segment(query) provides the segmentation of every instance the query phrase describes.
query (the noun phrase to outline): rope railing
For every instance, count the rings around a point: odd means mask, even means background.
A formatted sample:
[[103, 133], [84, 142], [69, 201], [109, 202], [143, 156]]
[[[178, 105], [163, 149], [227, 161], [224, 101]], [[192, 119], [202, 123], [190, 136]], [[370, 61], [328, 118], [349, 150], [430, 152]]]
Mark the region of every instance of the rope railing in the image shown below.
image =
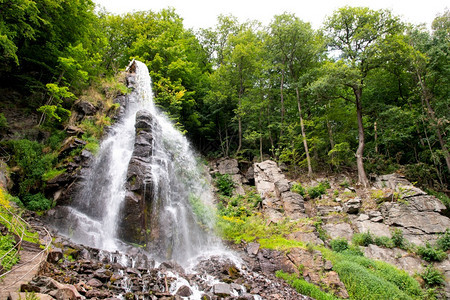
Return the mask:
[[3, 148], [0, 145], [0, 159], [4, 161], [4, 162], [8, 162], [9, 161], [11, 157], [9, 153]]
[[[15, 265], [8, 271], [0, 275], [0, 279], [5, 278], [9, 274], [15, 271], [25, 267], [27, 268], [27, 272], [20, 276], [16, 278], [13, 282], [6, 286], [2, 286], [1, 290], [5, 290], [9, 288], [15, 284], [19, 282], [31, 272], [37, 268], [39, 268], [44, 260], [46, 260], [47, 254], [51, 244], [52, 240], [50, 232], [44, 227], [42, 227], [45, 232], [45, 237], [42, 239], [46, 239], [44, 248], [29, 259], [22, 261], [20, 261]], [[17, 250], [13, 257], [18, 257], [21, 250], [21, 246], [24, 240], [24, 237], [28, 237], [32, 238], [32, 236], [26, 234], [26, 228], [32, 228], [32, 226], [21, 217], [13, 212], [4, 205], [0, 203], [0, 206], [8, 212], [12, 216], [11, 221], [7, 219], [2, 215], [0, 215], [1, 219], [7, 223], [10, 227], [12, 232], [13, 232], [19, 237], [19, 241], [5, 254], [0, 258], [0, 262], [12, 251]]]

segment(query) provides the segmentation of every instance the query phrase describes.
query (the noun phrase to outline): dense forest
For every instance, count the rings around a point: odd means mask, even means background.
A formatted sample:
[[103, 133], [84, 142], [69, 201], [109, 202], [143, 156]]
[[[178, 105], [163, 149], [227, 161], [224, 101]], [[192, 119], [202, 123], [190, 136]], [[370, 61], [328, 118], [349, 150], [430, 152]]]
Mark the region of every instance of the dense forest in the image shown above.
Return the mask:
[[[27, 203], [40, 203], [39, 183], [64, 170], [58, 169], [59, 159], [54, 152], [65, 136], [63, 131], [70, 123], [71, 107], [80, 98], [93, 102], [110, 97], [108, 90], [127, 92], [115, 82], [132, 58], [145, 62], [152, 76], [155, 101], [190, 139], [199, 152], [208, 157], [229, 156], [247, 160], [262, 160], [269, 157], [283, 163], [294, 175], [357, 170], [360, 185], [368, 187], [370, 175], [399, 171], [418, 184], [439, 191], [448, 191], [450, 160], [450, 122], [449, 87], [450, 13], [448, 9], [435, 17], [430, 32], [425, 26], [406, 23], [389, 10], [373, 10], [362, 7], [342, 7], [326, 18], [320, 31], [313, 29], [310, 24], [289, 13], [274, 16], [268, 27], [256, 21], [241, 22], [231, 15], [218, 16], [216, 27], [196, 31], [184, 27], [182, 18], [173, 8], [157, 12], [147, 11], [118, 15], [96, 10], [92, 0], [61, 1], [53, 0], [7, 0], [0, 3], [0, 129], [2, 151], [10, 154], [20, 168], [21, 183], [16, 192]], [[12, 117], [6, 113], [13, 108], [19, 108], [35, 118], [38, 134], [31, 130], [14, 133], [11, 127]], [[95, 150], [103, 126], [112, 122], [108, 116], [99, 116], [96, 120], [84, 124], [86, 147]], [[110, 102], [105, 109], [114, 109], [116, 105]]]

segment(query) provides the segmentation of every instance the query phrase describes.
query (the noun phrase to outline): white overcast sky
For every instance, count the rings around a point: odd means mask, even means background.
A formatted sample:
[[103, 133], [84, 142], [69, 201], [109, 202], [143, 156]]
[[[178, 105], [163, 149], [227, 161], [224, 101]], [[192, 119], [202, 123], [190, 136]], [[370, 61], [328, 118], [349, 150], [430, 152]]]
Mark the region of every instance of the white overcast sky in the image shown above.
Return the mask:
[[207, 0], [94, 0], [94, 2], [103, 7], [109, 12], [116, 14], [145, 10], [159, 11], [164, 8], [173, 7], [178, 15], [183, 18], [185, 27], [195, 29], [212, 27], [216, 24], [217, 16], [221, 14], [231, 14], [237, 17], [242, 21], [251, 20], [260, 20], [265, 26], [269, 23], [274, 15], [285, 12], [294, 13], [302, 20], [311, 23], [314, 28], [319, 28], [322, 24], [324, 19], [336, 9], [345, 5], [354, 6], [365, 6], [375, 9], [385, 8], [390, 9], [397, 15], [401, 16], [402, 20], [417, 24], [427, 23], [428, 28], [436, 15], [441, 13], [450, 6], [448, 1], [440, 0], [306, 0], [274, 0], [270, 1], [264, 0], [223, 0], [219, 1]]

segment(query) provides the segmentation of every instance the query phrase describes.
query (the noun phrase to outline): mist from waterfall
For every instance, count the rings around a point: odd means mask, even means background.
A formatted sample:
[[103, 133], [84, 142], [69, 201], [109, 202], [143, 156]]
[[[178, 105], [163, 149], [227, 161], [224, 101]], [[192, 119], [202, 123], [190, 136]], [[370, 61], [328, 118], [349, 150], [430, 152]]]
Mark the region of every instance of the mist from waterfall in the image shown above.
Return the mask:
[[[158, 259], [172, 259], [180, 263], [184, 263], [194, 257], [219, 245], [218, 239], [210, 231], [213, 225], [213, 216], [202, 216], [203, 224], [199, 224], [199, 217], [194, 214], [191, 203], [193, 201], [207, 208], [212, 208], [213, 197], [209, 182], [204, 175], [204, 172], [186, 138], [174, 127], [165, 114], [159, 111], [154, 104], [151, 87], [151, 81], [146, 64], [134, 60], [135, 76], [129, 78], [131, 91], [127, 98], [129, 99], [121, 118], [111, 127], [101, 144], [95, 159], [88, 170], [79, 193], [67, 210], [67, 226], [59, 226], [60, 232], [70, 237], [73, 241], [109, 251], [120, 250], [125, 244], [118, 239], [117, 231], [121, 216], [121, 210], [126, 193], [127, 169], [132, 156], [135, 139], [135, 125], [137, 112], [145, 110], [151, 113], [154, 126], [152, 132], [153, 139], [152, 152], [149, 158], [151, 173], [146, 184], [151, 184], [153, 188], [152, 209], [159, 210], [158, 226], [162, 226], [164, 235], [158, 243], [150, 240], [142, 247]], [[145, 231], [153, 228], [144, 228]]]

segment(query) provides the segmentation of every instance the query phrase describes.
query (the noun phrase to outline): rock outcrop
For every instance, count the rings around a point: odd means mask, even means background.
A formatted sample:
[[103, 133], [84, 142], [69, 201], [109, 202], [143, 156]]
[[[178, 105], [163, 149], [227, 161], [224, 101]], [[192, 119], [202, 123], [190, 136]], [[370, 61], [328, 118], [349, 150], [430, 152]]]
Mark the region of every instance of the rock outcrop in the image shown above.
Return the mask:
[[303, 197], [296, 193], [290, 191], [291, 184], [274, 161], [267, 160], [263, 162], [254, 164], [254, 178], [256, 188], [262, 199], [263, 208], [263, 212], [272, 222], [278, 222], [285, 217], [295, 220], [306, 217]]
[[219, 173], [223, 175], [225, 174], [229, 174], [234, 183], [234, 189], [233, 193], [236, 195], [244, 195], [245, 191], [243, 185], [249, 182], [248, 178], [252, 179], [251, 172], [247, 172], [245, 177], [242, 173], [239, 168], [239, 164], [237, 159], [227, 158], [220, 158], [222, 159], [215, 160], [210, 163], [210, 167], [212, 170], [211, 174]]
[[[118, 235], [123, 241], [144, 245], [148, 238], [155, 239], [158, 235], [157, 230], [158, 226], [154, 226], [158, 221], [158, 214], [154, 212], [154, 207], [152, 199], [154, 198], [153, 191], [154, 193], [150, 161], [152, 153], [152, 128], [154, 125], [152, 121], [152, 115], [147, 111], [139, 111], [136, 115], [136, 122], [135, 126], [136, 134], [134, 149], [128, 168], [126, 179], [126, 193], [124, 203], [121, 212], [122, 216], [118, 228]], [[152, 228], [150, 232], [146, 229]]]

